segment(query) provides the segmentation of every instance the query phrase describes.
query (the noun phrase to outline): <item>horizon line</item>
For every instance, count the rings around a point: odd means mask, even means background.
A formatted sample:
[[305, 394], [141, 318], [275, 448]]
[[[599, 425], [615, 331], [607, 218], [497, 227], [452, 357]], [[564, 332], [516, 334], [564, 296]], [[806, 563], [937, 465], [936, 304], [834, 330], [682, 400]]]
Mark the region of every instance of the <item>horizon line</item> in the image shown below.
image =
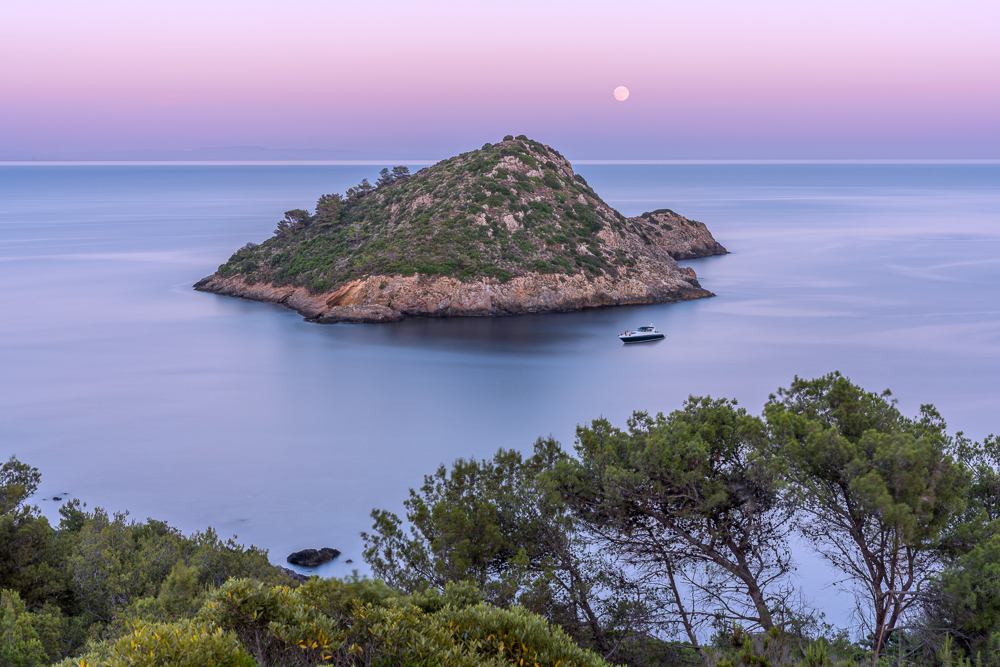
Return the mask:
[[[400, 158], [394, 159], [360, 160], [0, 160], [0, 166], [270, 166], [369, 166], [392, 165], [433, 165], [443, 160], [411, 159]], [[568, 159], [571, 164], [590, 165], [813, 165], [913, 164], [918, 165], [985, 165], [1000, 164], [1000, 159], [924, 158], [897, 159], [891, 158], [865, 159], [644, 159]]]

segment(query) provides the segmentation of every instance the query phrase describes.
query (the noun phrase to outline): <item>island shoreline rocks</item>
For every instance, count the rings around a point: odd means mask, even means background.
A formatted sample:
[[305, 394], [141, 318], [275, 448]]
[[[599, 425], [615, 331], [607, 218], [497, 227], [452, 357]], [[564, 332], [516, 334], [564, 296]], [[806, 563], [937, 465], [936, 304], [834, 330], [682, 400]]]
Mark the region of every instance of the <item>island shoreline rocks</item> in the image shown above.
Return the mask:
[[691, 269], [679, 269], [684, 280], [648, 283], [638, 278], [612, 279], [530, 274], [504, 282], [485, 280], [464, 282], [450, 277], [398, 276], [373, 276], [350, 282], [331, 292], [312, 294], [303, 287], [246, 283], [241, 276], [209, 276], [195, 285], [196, 290], [257, 301], [275, 303], [295, 311], [310, 321], [324, 324], [341, 323], [386, 323], [414, 317], [492, 317], [536, 313], [568, 312], [595, 307], [675, 302], [716, 296], [701, 287]]

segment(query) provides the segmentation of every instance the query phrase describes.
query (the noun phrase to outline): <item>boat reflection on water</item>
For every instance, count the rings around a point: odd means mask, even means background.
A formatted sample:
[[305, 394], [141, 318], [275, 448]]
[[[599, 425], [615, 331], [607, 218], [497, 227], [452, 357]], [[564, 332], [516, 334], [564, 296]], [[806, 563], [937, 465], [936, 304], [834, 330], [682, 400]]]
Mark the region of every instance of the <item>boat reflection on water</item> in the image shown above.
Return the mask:
[[636, 331], [629, 331], [619, 334], [619, 339], [624, 343], [631, 343], [646, 342], [664, 339], [666, 334], [658, 332], [652, 324], [651, 325], [639, 327]]

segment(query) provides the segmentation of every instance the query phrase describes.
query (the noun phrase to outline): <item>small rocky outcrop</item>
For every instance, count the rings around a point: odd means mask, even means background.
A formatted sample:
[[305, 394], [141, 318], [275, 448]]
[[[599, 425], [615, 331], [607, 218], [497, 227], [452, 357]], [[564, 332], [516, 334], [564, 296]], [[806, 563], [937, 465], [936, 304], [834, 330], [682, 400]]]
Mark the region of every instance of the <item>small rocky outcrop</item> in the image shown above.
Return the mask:
[[345, 196], [323, 195], [313, 215], [304, 210], [289, 211], [271, 239], [239, 249], [218, 271], [195, 284], [197, 290], [281, 304], [316, 322], [388, 322], [418, 316], [496, 316], [522, 313], [567, 311], [600, 306], [669, 302], [715, 296], [701, 286], [692, 269], [678, 267], [677, 260], [727, 253], [704, 224], [663, 208], [628, 219], [603, 201], [557, 150], [520, 136], [448, 159], [411, 175], [402, 167], [384, 173], [376, 187], [364, 182]]
[[300, 584], [308, 581], [309, 577], [301, 574], [290, 569], [280, 566], [275, 566], [277, 570], [293, 581]]
[[643, 213], [638, 219], [652, 222], [656, 225], [654, 229], [663, 235], [656, 242], [676, 260], [681, 260], [728, 254], [726, 249], [714, 239], [704, 223], [690, 220], [668, 209], [660, 209], [652, 212]]
[[339, 550], [326, 547], [319, 549], [307, 549], [290, 554], [286, 559], [288, 563], [305, 567], [314, 567], [330, 561], [339, 556], [341, 552]]

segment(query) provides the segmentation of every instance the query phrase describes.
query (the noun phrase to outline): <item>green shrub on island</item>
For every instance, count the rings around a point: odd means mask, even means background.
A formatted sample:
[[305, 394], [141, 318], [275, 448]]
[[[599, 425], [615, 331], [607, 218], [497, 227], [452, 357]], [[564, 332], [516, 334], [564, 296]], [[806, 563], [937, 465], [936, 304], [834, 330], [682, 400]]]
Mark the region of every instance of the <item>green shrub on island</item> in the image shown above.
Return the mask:
[[[319, 293], [347, 281], [373, 274], [451, 276], [463, 279], [484, 278], [509, 279], [544, 266], [547, 273], [606, 272], [615, 275], [620, 261], [614, 253], [602, 250], [594, 237], [605, 225], [617, 222], [611, 208], [593, 209], [593, 202], [604, 203], [581, 177], [561, 179], [556, 173], [561, 167], [552, 160], [564, 161], [557, 151], [523, 136], [507, 138], [501, 143], [459, 155], [412, 174], [403, 166], [382, 170], [374, 186], [366, 179], [343, 194], [321, 195], [312, 214], [303, 209], [289, 210], [277, 224], [273, 237], [260, 244], [247, 244], [217, 270], [220, 277], [241, 276], [246, 282], [302, 286]], [[573, 263], [574, 248], [544, 241], [558, 230], [583, 239], [592, 247], [586, 268]], [[514, 159], [522, 171], [500, 167], [501, 161]], [[576, 204], [559, 208], [548, 205], [548, 200]], [[540, 176], [530, 177], [523, 171], [545, 169]], [[523, 202], [529, 202], [533, 213], [529, 216]], [[464, 214], [474, 207], [475, 218]], [[591, 202], [590, 207], [579, 203], [581, 199]]]

